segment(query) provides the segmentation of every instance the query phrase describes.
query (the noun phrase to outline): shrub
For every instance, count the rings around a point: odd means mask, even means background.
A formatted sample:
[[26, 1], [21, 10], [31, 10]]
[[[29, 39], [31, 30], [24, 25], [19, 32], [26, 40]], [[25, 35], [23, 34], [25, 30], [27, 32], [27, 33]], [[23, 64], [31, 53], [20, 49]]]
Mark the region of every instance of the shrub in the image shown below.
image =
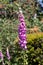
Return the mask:
[[43, 33], [36, 33], [32, 34], [28, 34], [27, 36], [27, 40], [28, 44], [27, 43], [28, 50], [28, 54], [27, 52], [28, 58], [28, 64], [31, 65], [43, 65]]

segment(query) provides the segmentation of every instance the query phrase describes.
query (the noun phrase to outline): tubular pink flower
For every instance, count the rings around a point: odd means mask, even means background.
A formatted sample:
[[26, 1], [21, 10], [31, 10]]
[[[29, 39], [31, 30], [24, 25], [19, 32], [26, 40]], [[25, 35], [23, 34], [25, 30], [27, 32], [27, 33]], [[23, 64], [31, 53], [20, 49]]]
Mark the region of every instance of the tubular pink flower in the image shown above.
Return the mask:
[[3, 61], [3, 55], [1, 50], [0, 53], [0, 57]]
[[2, 61], [2, 65], [4, 65], [4, 62], [3, 59], [4, 61], [2, 51], [0, 49], [0, 57]]
[[9, 61], [10, 59], [10, 55], [8, 47], [7, 49], [7, 57]]
[[21, 48], [26, 49], [27, 49], [26, 43], [27, 45], [26, 36], [26, 27], [24, 17], [20, 8], [18, 18], [19, 18], [19, 22], [20, 22], [18, 31], [19, 37], [19, 43]]

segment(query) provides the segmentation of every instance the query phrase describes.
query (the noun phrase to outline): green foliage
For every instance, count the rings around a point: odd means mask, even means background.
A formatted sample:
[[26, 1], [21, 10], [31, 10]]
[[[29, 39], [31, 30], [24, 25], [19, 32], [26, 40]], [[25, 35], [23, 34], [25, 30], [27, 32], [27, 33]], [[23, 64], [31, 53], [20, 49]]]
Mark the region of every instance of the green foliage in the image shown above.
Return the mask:
[[[14, 3], [10, 4], [8, 4], [9, 2], [9, 0], [4, 1], [6, 0], [0, 0], [0, 2], [4, 3], [5, 4], [6, 4], [5, 8], [3, 10], [7, 11], [6, 12], [5, 16], [2, 15], [1, 19], [0, 17], [0, 51], [1, 49], [4, 56], [4, 61], [5, 65], [43, 65], [43, 33], [39, 33], [27, 34], [27, 50], [25, 50], [21, 49], [19, 45], [17, 44], [19, 43], [18, 40], [17, 35], [18, 37], [18, 31], [15, 29], [18, 29], [18, 24], [19, 24], [18, 20], [17, 15], [16, 16], [18, 9], [18, 8]], [[34, 6], [33, 9], [30, 5], [23, 2], [25, 5], [24, 5], [19, 2], [20, 5], [23, 11], [25, 18], [27, 28], [33, 28], [34, 26], [38, 26], [40, 29], [40, 31], [43, 31], [43, 23], [42, 23], [37, 19], [32, 18], [33, 14], [35, 10], [34, 11]], [[9, 62], [6, 55], [6, 51], [7, 47], [9, 48], [11, 59]], [[2, 62], [1, 58], [0, 60], [0, 64]], [[29, 20], [29, 14], [31, 18]], [[16, 40], [14, 39], [17, 38]], [[15, 13], [16, 11], [16, 14]]]
[[36, 19], [32, 18], [29, 20], [25, 18], [27, 28], [34, 28], [34, 26], [37, 26], [38, 27], [40, 32], [43, 32], [43, 22], [39, 21], [39, 19], [37, 17]]
[[0, 0], [0, 2], [5, 4], [9, 3], [9, 0]]
[[28, 56], [29, 65], [39, 65], [37, 64], [42, 65], [43, 65], [43, 33], [33, 33], [35, 34], [31, 34], [27, 35], [27, 37], [28, 45], [27, 43], [28, 49], [28, 54], [27, 52]]
[[[11, 54], [13, 54], [13, 51], [15, 53], [16, 52], [15, 47], [13, 43], [14, 39], [17, 37], [18, 33], [18, 32], [15, 31], [17, 30], [13, 29], [17, 27], [19, 25], [14, 25], [19, 23], [18, 22], [16, 19], [16, 22], [14, 18], [13, 21], [9, 19], [3, 18], [5, 19], [1, 19], [0, 17], [0, 50], [2, 50], [4, 57], [5, 65], [8, 64], [9, 65], [9, 61], [7, 59], [6, 54], [6, 50], [8, 46], [9, 48], [11, 51], [10, 50]], [[11, 55], [13, 57], [14, 56], [15, 59], [15, 55]], [[11, 65], [13, 64], [13, 61], [10, 62], [12, 62]], [[1, 63], [1, 58], [0, 61]], [[13, 60], [14, 60], [14, 59], [13, 58]], [[15, 64], [15, 63], [14, 62], [14, 64]], [[15, 26], [16, 26], [16, 27], [15, 27]]]

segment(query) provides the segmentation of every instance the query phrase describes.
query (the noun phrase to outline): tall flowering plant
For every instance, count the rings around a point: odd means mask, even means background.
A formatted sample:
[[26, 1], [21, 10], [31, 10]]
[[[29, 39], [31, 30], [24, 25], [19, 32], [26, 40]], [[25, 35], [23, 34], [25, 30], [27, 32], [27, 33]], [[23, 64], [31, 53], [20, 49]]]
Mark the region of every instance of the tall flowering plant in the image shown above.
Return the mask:
[[27, 49], [26, 43], [27, 45], [26, 36], [26, 27], [25, 23], [24, 16], [22, 13], [21, 8], [19, 8], [19, 12], [18, 17], [20, 23], [19, 26], [18, 30], [19, 38], [19, 44], [21, 48], [26, 49]]
[[10, 55], [8, 47], [6, 52], [7, 56], [7, 58], [10, 62]]
[[4, 65], [4, 61], [2, 51], [0, 49], [0, 57], [2, 61], [2, 65]]

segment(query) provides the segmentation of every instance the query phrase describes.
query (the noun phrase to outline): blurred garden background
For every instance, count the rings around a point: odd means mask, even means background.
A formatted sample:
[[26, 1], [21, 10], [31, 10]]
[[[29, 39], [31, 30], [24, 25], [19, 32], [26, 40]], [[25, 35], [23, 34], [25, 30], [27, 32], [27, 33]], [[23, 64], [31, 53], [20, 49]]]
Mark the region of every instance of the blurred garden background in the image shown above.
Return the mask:
[[[3, 65], [43, 65], [43, 0], [0, 0], [0, 50], [2, 51], [4, 60], [3, 59], [4, 64]], [[27, 50], [25, 50], [21, 49], [18, 43], [19, 43], [18, 40], [18, 27], [19, 23], [18, 16], [18, 8], [19, 10], [18, 4], [20, 6], [24, 15], [25, 19], [26, 26], [27, 32], [26, 31], [27, 43]], [[9, 49], [10, 57], [11, 57], [9, 62], [9, 60], [8, 60], [6, 55], [6, 51], [7, 47]], [[2, 65], [2, 59], [0, 57], [0, 65]]]

